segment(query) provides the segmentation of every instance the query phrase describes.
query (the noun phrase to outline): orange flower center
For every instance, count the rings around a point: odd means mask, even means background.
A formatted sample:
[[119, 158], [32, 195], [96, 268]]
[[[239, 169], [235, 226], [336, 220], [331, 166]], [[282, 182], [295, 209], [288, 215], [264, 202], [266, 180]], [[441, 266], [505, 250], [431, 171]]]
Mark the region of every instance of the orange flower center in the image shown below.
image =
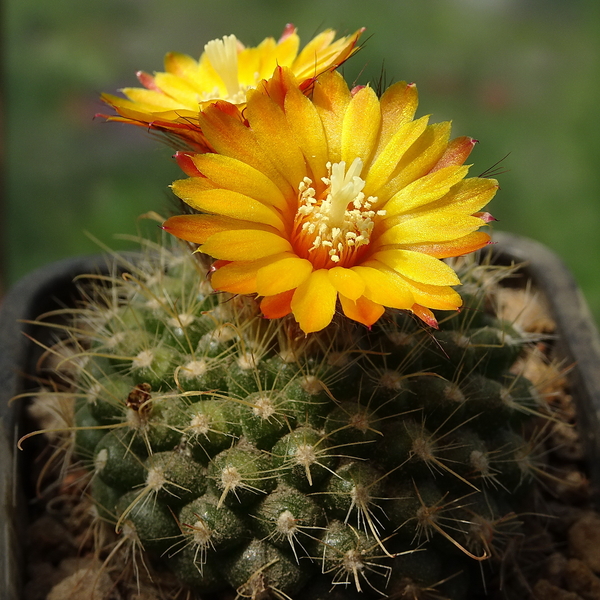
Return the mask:
[[311, 261], [316, 269], [338, 266], [350, 267], [357, 262], [357, 255], [362, 253], [369, 244], [376, 217], [386, 215], [385, 210], [373, 211], [372, 206], [377, 201], [377, 197], [370, 196], [366, 199], [363, 191], [365, 182], [360, 176], [363, 166], [362, 160], [357, 157], [346, 171], [346, 162], [327, 163], [328, 177], [321, 178], [326, 188], [321, 194], [317, 194], [312, 180], [306, 176], [299, 186], [298, 208], [295, 219], [294, 242], [295, 249], [298, 255]]

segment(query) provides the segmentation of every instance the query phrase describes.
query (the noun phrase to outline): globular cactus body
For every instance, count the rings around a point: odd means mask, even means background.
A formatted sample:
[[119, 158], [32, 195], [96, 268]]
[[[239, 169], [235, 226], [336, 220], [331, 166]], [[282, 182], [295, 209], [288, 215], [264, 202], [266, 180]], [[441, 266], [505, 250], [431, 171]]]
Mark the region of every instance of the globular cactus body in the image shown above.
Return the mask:
[[199, 594], [236, 590], [240, 597], [309, 599], [378, 597], [401, 598], [465, 597], [470, 578], [480, 582], [479, 563], [502, 560], [497, 538], [501, 522], [509, 536], [519, 536], [516, 499], [525, 496], [532, 476], [530, 442], [525, 438], [542, 410], [532, 385], [512, 368], [525, 341], [511, 325], [485, 312], [483, 297], [473, 296], [463, 312], [441, 322], [441, 331], [434, 333], [405, 313], [387, 313], [371, 330], [340, 321], [321, 334], [305, 337], [289, 321], [271, 322], [257, 315], [252, 299], [217, 298], [203, 282], [204, 265], [185, 248], [173, 247], [142, 260], [128, 275], [96, 288], [95, 300], [77, 312], [73, 335], [86, 358], [77, 374], [75, 454], [89, 467], [92, 479], [89, 489], [99, 517], [142, 546], [161, 568], [166, 565], [184, 585]]

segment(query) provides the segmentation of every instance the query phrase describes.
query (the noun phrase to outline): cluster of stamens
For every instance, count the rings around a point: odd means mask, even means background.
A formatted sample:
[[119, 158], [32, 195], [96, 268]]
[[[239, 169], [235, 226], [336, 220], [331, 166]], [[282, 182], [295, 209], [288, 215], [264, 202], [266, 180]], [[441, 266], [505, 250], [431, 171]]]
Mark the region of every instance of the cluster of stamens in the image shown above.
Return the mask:
[[321, 248], [326, 251], [328, 260], [340, 267], [348, 253], [369, 244], [376, 217], [385, 216], [386, 210], [374, 210], [373, 206], [379, 198], [372, 196], [366, 197], [362, 191], [366, 183], [360, 176], [363, 165], [361, 158], [356, 158], [346, 172], [346, 163], [342, 161], [338, 163], [327, 163], [329, 176], [321, 179], [326, 186], [325, 199], [319, 199], [311, 179], [306, 176], [299, 185], [299, 206], [296, 216], [296, 220], [303, 235], [312, 238], [312, 245], [308, 251], [312, 252]]

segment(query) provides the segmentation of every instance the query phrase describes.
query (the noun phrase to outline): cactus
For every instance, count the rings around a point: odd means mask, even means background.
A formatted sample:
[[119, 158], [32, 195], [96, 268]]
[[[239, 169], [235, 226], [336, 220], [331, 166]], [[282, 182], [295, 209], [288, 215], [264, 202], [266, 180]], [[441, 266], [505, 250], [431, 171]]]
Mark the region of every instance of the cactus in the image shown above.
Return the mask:
[[73, 312], [69, 338], [74, 424], [69, 430], [76, 459], [89, 470], [89, 493], [98, 519], [117, 531], [123, 544], [141, 547], [159, 570], [170, 569], [181, 584], [199, 594], [237, 590], [240, 597], [324, 599], [331, 590], [344, 589], [344, 598], [461, 598], [482, 586], [481, 564], [486, 564], [485, 582], [504, 560], [505, 544], [523, 535], [520, 517], [537, 472], [546, 405], [514, 365], [528, 343], [526, 334], [490, 313], [494, 286], [485, 284], [506, 269], [465, 262], [459, 270], [470, 294], [468, 308], [443, 320], [440, 332], [434, 335], [407, 312], [390, 310], [369, 331], [340, 317], [325, 331], [306, 338], [293, 322], [264, 320], [252, 298], [216, 296], [208, 284], [206, 259], [183, 244], [164, 241], [151, 247], [138, 262], [121, 264], [123, 273], [83, 287], [87, 301]]
[[[211, 597], [314, 599], [371, 597], [460, 600], [494, 586], [510, 547], [524, 534], [519, 515], [527, 511], [531, 487], [543, 471], [545, 425], [550, 411], [516, 363], [530, 340], [513, 323], [497, 318], [494, 309], [494, 289], [504, 270], [464, 259], [442, 262], [484, 248], [490, 237], [476, 230], [492, 219], [480, 210], [496, 194], [497, 182], [483, 178], [466, 179], [465, 162], [474, 144], [470, 137], [449, 141], [449, 123], [427, 126], [426, 119], [412, 120], [417, 103], [415, 86], [400, 82], [378, 97], [370, 87], [349, 89], [334, 68], [354, 52], [360, 30], [314, 64], [308, 54], [289, 66], [276, 66], [271, 77], [232, 94], [231, 81], [240, 51], [234, 36], [207, 45], [205, 61], [170, 55], [168, 76], [140, 76], [147, 90], [127, 90], [129, 100], [104, 98], [120, 115], [113, 119], [147, 125], [169, 134], [179, 144], [176, 159], [189, 178], [173, 183], [173, 192], [200, 213], [169, 217], [164, 230], [194, 245], [163, 239], [145, 243], [146, 251], [138, 261], [120, 264], [121, 274], [95, 278], [82, 290], [86, 301], [72, 313], [68, 345], [73, 355], [61, 361], [74, 365], [68, 377], [74, 414], [65, 428], [73, 442], [71, 451], [90, 474], [87, 489], [99, 521], [110, 524], [119, 536], [108, 559], [136, 557], [141, 549], [160, 580]], [[206, 60], [229, 83], [225, 98], [200, 102], [200, 112], [176, 106], [179, 90], [201, 85]], [[462, 282], [463, 301], [452, 287]], [[203, 94], [190, 95], [192, 109]]]

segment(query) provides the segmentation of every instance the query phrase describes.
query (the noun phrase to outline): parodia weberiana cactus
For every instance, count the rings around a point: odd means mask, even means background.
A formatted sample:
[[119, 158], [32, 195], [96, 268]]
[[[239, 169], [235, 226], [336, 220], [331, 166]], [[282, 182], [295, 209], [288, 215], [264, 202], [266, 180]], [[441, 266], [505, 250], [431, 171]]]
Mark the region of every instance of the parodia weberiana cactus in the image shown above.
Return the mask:
[[[282, 40], [258, 46], [273, 60], [266, 80], [240, 82], [250, 56], [232, 36], [208, 44], [200, 63], [178, 54], [167, 57], [167, 73], [140, 76], [147, 90], [127, 89], [128, 100], [106, 97], [123, 120], [165, 131], [178, 146], [177, 160], [189, 179], [173, 183], [173, 191], [198, 212], [169, 218], [162, 228], [201, 247], [198, 254], [185, 242], [147, 243], [145, 255], [83, 289], [88, 300], [76, 309], [56, 352], [68, 346], [73, 419], [67, 433], [74, 457], [89, 469], [87, 492], [99, 519], [119, 534], [109, 558], [143, 562], [168, 589], [185, 588], [202, 597], [287, 598], [313, 600], [329, 598], [468, 598], [503, 579], [503, 562], [523, 533], [520, 521], [532, 483], [541, 468], [546, 406], [515, 364], [527, 344], [524, 333], [493, 314], [493, 288], [502, 270], [462, 259], [443, 261], [484, 247], [490, 238], [477, 230], [491, 218], [481, 211], [498, 188], [494, 179], [465, 178], [472, 138], [449, 139], [449, 123], [427, 125], [427, 118], [414, 120], [416, 87], [397, 83], [378, 97], [369, 86], [350, 90], [334, 68], [353, 53], [359, 33], [333, 43], [333, 33], [312, 42], [311, 56], [323, 52], [324, 60], [296, 59], [295, 32], [288, 27]], [[461, 298], [452, 287], [461, 282]]]

